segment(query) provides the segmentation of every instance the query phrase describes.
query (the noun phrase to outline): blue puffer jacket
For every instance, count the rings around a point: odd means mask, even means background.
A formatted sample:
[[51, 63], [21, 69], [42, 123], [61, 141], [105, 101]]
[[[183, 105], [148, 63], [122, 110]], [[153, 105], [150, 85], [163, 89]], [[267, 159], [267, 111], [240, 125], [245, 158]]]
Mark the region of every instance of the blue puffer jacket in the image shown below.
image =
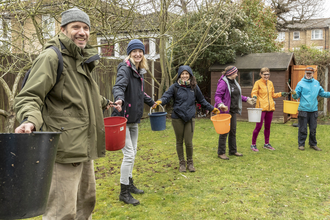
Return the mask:
[[[183, 121], [187, 122], [191, 120], [191, 119], [195, 117], [196, 108], [195, 105], [195, 101], [197, 101], [202, 107], [207, 109], [207, 110], [211, 111], [215, 108], [214, 107], [206, 101], [200, 89], [197, 84], [195, 90], [193, 89], [189, 86], [185, 87], [178, 84], [178, 82], [175, 82], [174, 84], [170, 86], [168, 90], [164, 93], [160, 100], [162, 101], [162, 105], [166, 105], [173, 97], [174, 101], [173, 110], [171, 117], [175, 119], [181, 118]], [[178, 89], [175, 97], [175, 91], [174, 86]], [[179, 79], [180, 77], [181, 73], [178, 77]], [[196, 94], [195, 96], [195, 92], [196, 90]]]
[[297, 85], [296, 90], [295, 88], [296, 94], [291, 96], [295, 99], [301, 98], [300, 99], [300, 103], [298, 109], [300, 111], [313, 112], [318, 111], [318, 103], [317, 98], [318, 96], [326, 98], [330, 98], [330, 92], [325, 92], [323, 88], [321, 87], [319, 82], [313, 78], [311, 79], [302, 78], [302, 79]]

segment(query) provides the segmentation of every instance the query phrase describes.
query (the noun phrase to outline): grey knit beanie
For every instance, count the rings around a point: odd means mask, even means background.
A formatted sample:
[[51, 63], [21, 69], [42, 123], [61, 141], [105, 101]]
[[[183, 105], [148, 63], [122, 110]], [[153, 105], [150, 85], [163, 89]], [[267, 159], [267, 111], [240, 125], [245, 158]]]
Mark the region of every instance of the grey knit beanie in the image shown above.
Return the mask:
[[91, 28], [89, 17], [86, 13], [81, 10], [77, 8], [73, 8], [68, 10], [67, 10], [61, 13], [62, 18], [61, 23], [61, 27], [66, 25], [72, 22], [82, 22], [86, 24]]

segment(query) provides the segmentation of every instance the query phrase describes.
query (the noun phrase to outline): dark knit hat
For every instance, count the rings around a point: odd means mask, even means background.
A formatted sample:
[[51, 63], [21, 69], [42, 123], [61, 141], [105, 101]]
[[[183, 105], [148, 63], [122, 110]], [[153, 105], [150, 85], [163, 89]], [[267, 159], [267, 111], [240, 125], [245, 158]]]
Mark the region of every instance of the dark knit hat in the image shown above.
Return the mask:
[[314, 69], [312, 67], [308, 67], [305, 69], [305, 73], [312, 73], [313, 74], [314, 73]]
[[178, 70], [178, 78], [180, 78], [180, 76], [183, 71], [187, 71], [191, 76], [193, 76], [193, 72], [191, 68], [189, 66], [185, 65], [181, 66], [180, 66]]
[[61, 27], [66, 25], [72, 22], [82, 22], [86, 24], [91, 28], [89, 17], [86, 13], [81, 10], [77, 8], [73, 8], [68, 10], [67, 10], [61, 13], [62, 18], [61, 23]]
[[145, 48], [143, 44], [140, 40], [136, 39], [134, 39], [130, 41], [127, 47], [127, 55], [129, 55], [130, 54], [132, 50], [139, 49], [143, 50], [143, 54], [145, 54]]
[[238, 72], [237, 68], [236, 68], [234, 65], [231, 69], [227, 70], [225, 74], [226, 76], [230, 76]]

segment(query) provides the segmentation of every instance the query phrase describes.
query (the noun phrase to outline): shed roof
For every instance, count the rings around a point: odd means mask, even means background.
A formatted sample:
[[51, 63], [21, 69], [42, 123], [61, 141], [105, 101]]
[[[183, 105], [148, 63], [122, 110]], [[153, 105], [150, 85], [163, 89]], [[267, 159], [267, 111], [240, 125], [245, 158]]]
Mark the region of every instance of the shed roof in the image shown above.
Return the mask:
[[227, 66], [232, 65], [236, 66], [240, 71], [240, 69], [249, 70], [257, 70], [262, 68], [263, 67], [267, 67], [271, 70], [286, 70], [289, 68], [291, 60], [293, 60], [293, 64], [295, 64], [294, 54], [292, 53], [256, 53], [254, 54], [250, 54], [243, 56], [237, 56], [236, 58], [236, 62], [234, 63], [227, 64], [223, 65], [217, 64], [212, 65], [209, 69], [209, 71], [213, 72], [218, 71], [223, 71]]

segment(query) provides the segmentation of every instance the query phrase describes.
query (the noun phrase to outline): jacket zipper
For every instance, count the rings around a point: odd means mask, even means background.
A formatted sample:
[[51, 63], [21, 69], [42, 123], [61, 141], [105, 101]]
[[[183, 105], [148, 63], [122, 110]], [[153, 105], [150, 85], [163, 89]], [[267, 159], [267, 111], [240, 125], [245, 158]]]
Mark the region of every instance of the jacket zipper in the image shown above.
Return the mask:
[[268, 98], [268, 102], [269, 112], [270, 110], [270, 105], [269, 94], [267, 82], [266, 80], [266, 85]]

